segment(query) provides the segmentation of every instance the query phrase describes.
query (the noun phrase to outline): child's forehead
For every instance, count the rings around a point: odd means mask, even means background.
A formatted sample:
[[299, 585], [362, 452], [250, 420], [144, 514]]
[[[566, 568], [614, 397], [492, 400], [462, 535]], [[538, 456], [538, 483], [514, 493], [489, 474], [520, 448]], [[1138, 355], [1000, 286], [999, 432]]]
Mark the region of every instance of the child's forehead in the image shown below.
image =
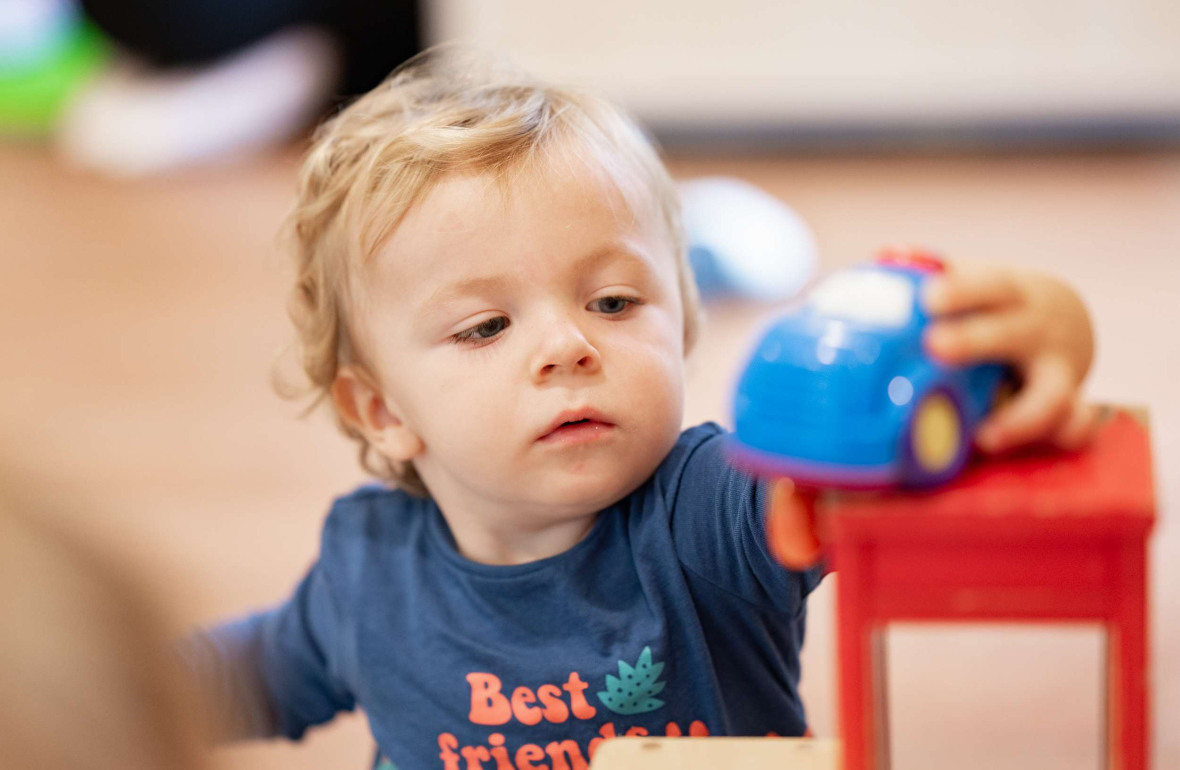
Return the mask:
[[613, 208], [637, 216], [635, 197], [653, 197], [637, 170], [629, 167], [618, 158], [571, 141], [556, 142], [512, 163], [489, 168], [475, 166], [461, 167], [442, 176], [424, 190], [418, 205], [430, 201], [462, 207], [480, 205], [502, 211], [514, 206], [545, 208], [556, 202], [555, 192], [577, 189], [583, 199], [595, 199]]
[[651, 236], [660, 228], [654, 213], [658, 207], [650, 203], [632, 204], [625, 182], [619, 183], [608, 169], [574, 158], [555, 156], [503, 171], [463, 169], [448, 173], [424, 190], [373, 256], [367, 272], [375, 286], [388, 286], [406, 293], [449, 272], [476, 273], [482, 265], [479, 256], [495, 250], [521, 254], [554, 245], [561, 246], [565, 235], [585, 251], [607, 248], [623, 234]]

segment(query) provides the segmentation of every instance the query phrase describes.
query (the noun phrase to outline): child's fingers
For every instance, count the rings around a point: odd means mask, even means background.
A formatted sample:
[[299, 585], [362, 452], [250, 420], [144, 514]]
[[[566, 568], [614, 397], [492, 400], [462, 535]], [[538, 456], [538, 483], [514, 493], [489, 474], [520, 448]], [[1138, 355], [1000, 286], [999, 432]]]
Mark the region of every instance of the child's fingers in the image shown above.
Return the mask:
[[1069, 417], [1075, 401], [1075, 382], [1068, 365], [1058, 359], [1043, 359], [1024, 372], [1024, 384], [1014, 397], [985, 421], [976, 433], [976, 443], [986, 452], [995, 453], [1035, 442], [1052, 438]]
[[1079, 449], [1089, 444], [1096, 434], [1102, 423], [1100, 417], [1101, 411], [1096, 405], [1085, 403], [1079, 398], [1074, 401], [1066, 418], [1058, 427], [1051, 440], [1055, 446], [1068, 451]]
[[1022, 298], [1018, 282], [1010, 269], [991, 265], [963, 263], [954, 265], [946, 272], [929, 280], [923, 288], [922, 303], [925, 310], [935, 316], [953, 314], [1018, 303]]
[[1020, 362], [1030, 357], [1039, 345], [1040, 330], [1030, 319], [1027, 313], [1015, 309], [999, 312], [975, 314], [937, 321], [929, 327], [924, 336], [924, 347], [929, 354], [945, 363], [959, 365], [974, 362], [991, 360], [995, 361]]
[[815, 515], [815, 499], [814, 494], [799, 490], [790, 480], [780, 479], [773, 484], [765, 521], [766, 537], [773, 556], [787, 568], [800, 571], [808, 569], [821, 561], [823, 546], [819, 539]]

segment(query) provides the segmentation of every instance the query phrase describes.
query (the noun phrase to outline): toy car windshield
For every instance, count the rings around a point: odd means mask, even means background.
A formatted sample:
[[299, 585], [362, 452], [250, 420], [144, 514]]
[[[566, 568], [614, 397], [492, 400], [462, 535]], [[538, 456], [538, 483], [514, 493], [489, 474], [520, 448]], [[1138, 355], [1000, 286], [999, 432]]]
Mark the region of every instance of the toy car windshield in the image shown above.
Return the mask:
[[823, 281], [812, 291], [809, 304], [817, 314], [835, 319], [852, 321], [880, 327], [897, 328], [906, 326], [911, 321], [914, 299], [913, 283], [901, 275], [875, 270], [850, 270], [834, 274]]

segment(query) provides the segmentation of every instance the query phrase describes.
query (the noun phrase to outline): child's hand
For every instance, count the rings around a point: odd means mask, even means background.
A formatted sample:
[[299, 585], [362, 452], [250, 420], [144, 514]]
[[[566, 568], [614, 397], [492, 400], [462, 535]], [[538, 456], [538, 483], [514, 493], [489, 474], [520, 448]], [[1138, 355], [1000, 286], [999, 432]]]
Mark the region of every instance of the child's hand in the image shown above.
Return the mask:
[[998, 265], [954, 264], [942, 275], [927, 282], [922, 302], [930, 316], [943, 316], [926, 331], [925, 348], [933, 356], [948, 363], [963, 364], [989, 360], [1006, 362], [1019, 372], [1023, 385], [1013, 398], [984, 421], [976, 435], [976, 443], [985, 451], [993, 453], [1035, 442], [1046, 442], [1068, 450], [1087, 444], [1098, 424], [1096, 408], [1081, 401], [1079, 390], [1093, 357], [1093, 335], [1089, 315], [1077, 294], [1060, 280], [1044, 274]]

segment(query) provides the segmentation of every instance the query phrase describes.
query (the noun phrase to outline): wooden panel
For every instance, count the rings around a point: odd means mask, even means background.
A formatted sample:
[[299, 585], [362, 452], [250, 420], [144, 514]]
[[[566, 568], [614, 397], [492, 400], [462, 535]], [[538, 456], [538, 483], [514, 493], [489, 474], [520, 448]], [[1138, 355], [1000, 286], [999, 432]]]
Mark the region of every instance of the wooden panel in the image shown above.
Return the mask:
[[778, 770], [837, 770], [839, 756], [838, 746], [835, 740], [777, 738], [739, 738], [710, 737], [706, 738], [621, 738], [604, 742], [595, 755], [592, 764], [593, 770], [716, 770], [720, 768], [774, 768]]

